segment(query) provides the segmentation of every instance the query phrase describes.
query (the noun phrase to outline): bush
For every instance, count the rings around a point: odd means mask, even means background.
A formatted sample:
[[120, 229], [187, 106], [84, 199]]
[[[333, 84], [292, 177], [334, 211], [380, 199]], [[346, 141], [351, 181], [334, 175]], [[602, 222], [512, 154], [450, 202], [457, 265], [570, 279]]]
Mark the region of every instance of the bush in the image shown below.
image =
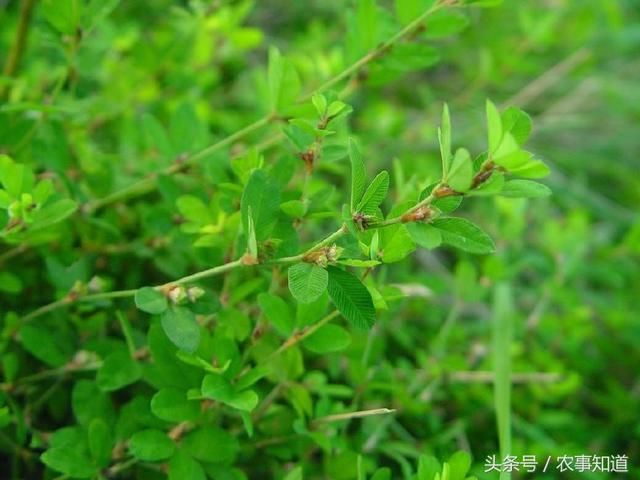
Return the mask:
[[[459, 112], [434, 98], [461, 102], [451, 91], [424, 88], [425, 83], [462, 82], [468, 57], [459, 53], [487, 25], [505, 26], [496, 1], [398, 0], [394, 3], [359, 0], [343, 14], [344, 5], [230, 2], [23, 1], [6, 9], [0, 44], [7, 53], [0, 95], [8, 100], [0, 110], [0, 211], [2, 320], [0, 416], [2, 467], [8, 478], [139, 478], [202, 479], [287, 478], [462, 480], [484, 475], [482, 461], [490, 456], [598, 453], [581, 450], [588, 442], [552, 447], [533, 419], [548, 404], [560, 404], [575, 393], [585, 372], [564, 367], [541, 345], [528, 345], [522, 320], [527, 311], [526, 332], [559, 333], [547, 311], [549, 303], [570, 304], [575, 285], [555, 297], [581, 257], [579, 244], [587, 229], [581, 210], [566, 215], [568, 226], [551, 219], [550, 189], [538, 180], [550, 174], [548, 164], [524, 148], [532, 132], [532, 118], [516, 105], [482, 99], [484, 128], [473, 111]], [[604, 444], [612, 455], [630, 451], [625, 438]], [[512, 382], [531, 382], [533, 401], [512, 390]], [[588, 326], [577, 327], [565, 346], [593, 336]], [[418, 118], [417, 102], [437, 104], [438, 114]], [[483, 83], [500, 85], [486, 69], [475, 79], [483, 97]], [[544, 230], [545, 241], [531, 241], [527, 221]], [[541, 422], [551, 429], [567, 424], [559, 417]], [[634, 276], [622, 271], [621, 286]], [[536, 9], [522, 7], [523, 19]]]

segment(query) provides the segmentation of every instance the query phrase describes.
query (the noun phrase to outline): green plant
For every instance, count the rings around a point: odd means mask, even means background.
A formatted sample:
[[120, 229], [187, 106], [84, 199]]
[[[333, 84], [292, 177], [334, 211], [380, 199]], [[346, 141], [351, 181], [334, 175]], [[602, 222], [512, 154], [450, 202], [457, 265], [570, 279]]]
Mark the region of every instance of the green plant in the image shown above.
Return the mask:
[[[531, 118], [516, 106], [500, 110], [486, 101], [487, 147], [456, 131], [456, 140], [469, 148], [453, 148], [451, 120], [445, 104], [437, 134], [412, 139], [440, 149], [439, 172], [427, 158], [422, 167], [375, 151], [386, 140], [367, 130], [364, 100], [349, 100], [360, 89], [379, 88], [436, 64], [439, 54], [430, 39], [455, 33], [469, 22], [461, 4], [497, 2], [397, 1], [393, 12], [362, 0], [349, 16], [343, 62], [329, 65], [325, 82], [293, 51], [286, 56], [269, 47], [267, 68], [255, 67], [244, 77], [245, 59], [264, 34], [244, 25], [252, 5], [225, 5], [215, 12], [199, 1], [179, 10], [156, 34], [160, 45], [180, 39], [166, 65], [135, 49], [135, 62], [91, 74], [87, 67], [109, 47], [124, 52], [141, 36], [138, 24], [117, 28], [106, 20], [118, 2], [69, 2], [69, 10], [43, 1], [37, 24], [60, 63], [37, 93], [27, 93], [44, 68], [34, 60], [20, 77], [15, 66], [4, 81], [8, 102], [1, 115], [13, 127], [2, 143], [0, 200], [4, 265], [1, 289], [8, 294], [3, 314], [2, 447], [12, 454], [12, 475], [90, 477], [195, 478], [404, 478], [463, 480], [470, 471], [470, 459], [450, 446], [437, 452], [412, 446], [409, 434], [392, 420], [397, 411], [417, 411], [412, 399], [391, 396], [387, 370], [410, 370], [406, 363], [380, 360], [380, 316], [393, 316], [409, 285], [425, 278], [405, 269], [414, 250], [431, 251], [443, 245], [455, 272], [453, 281], [432, 275], [437, 298], [454, 297], [433, 349], [440, 370], [461, 362], [445, 357], [464, 303], [482, 290], [471, 255], [490, 255], [497, 247], [483, 228], [504, 217], [513, 230], [500, 231], [506, 242], [519, 242], [522, 202], [504, 203], [502, 198], [546, 198], [550, 189], [532, 180], [546, 176], [549, 168], [522, 148], [531, 133]], [[495, 298], [495, 403], [502, 454], [510, 452], [511, 406], [510, 315], [514, 294], [500, 285]], [[202, 57], [211, 59], [201, 32], [227, 43], [212, 78]], [[512, 279], [499, 259], [485, 261], [482, 271], [495, 282]], [[210, 114], [199, 95], [223, 87], [231, 94]], [[393, 340], [416, 353], [410, 360], [427, 369], [411, 333], [397, 331]], [[382, 453], [364, 447], [388, 428], [394, 429]], [[183, 69], [177, 67], [192, 38], [183, 32], [193, 32], [199, 49]], [[368, 396], [373, 362], [384, 363]], [[462, 215], [456, 210], [471, 197], [481, 197]], [[476, 117], [455, 114], [468, 129]], [[152, 73], [150, 81], [135, 65], [139, 60]], [[171, 94], [167, 99], [153, 92], [160, 87]], [[122, 95], [122, 108], [109, 106]], [[116, 79], [120, 67], [130, 78]], [[37, 95], [54, 97], [50, 106]], [[428, 452], [449, 460], [442, 465]]]

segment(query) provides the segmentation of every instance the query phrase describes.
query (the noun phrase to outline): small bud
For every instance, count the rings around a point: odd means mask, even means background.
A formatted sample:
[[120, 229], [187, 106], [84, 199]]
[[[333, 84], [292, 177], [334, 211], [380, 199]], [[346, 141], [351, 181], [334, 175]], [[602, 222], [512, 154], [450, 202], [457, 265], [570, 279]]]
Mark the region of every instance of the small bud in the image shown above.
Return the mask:
[[402, 223], [408, 223], [428, 220], [431, 216], [433, 212], [428, 206], [422, 206], [417, 209], [411, 212], [404, 214], [401, 218]]
[[336, 244], [334, 244], [324, 250], [328, 261], [332, 263], [337, 261], [342, 253], [344, 249], [342, 247], [338, 247]]
[[435, 198], [441, 198], [449, 196], [458, 195], [459, 193], [454, 190], [450, 187], [446, 185], [442, 185], [444, 186], [440, 186], [434, 193]]
[[259, 260], [255, 257], [248, 253], [246, 253], [241, 257], [241, 261], [243, 265], [248, 266], [255, 265], [259, 264]]
[[325, 268], [328, 262], [326, 251], [326, 247], [321, 249], [315, 250], [307, 254], [303, 257], [303, 261], [309, 263], [314, 263]]
[[315, 158], [315, 153], [313, 149], [309, 149], [309, 150], [300, 153], [299, 155], [305, 164], [306, 172], [311, 173], [313, 169]]
[[169, 291], [167, 295], [170, 301], [174, 304], [178, 304], [185, 300], [187, 296], [185, 289], [181, 286], [173, 286]]
[[192, 302], [194, 302], [205, 294], [205, 292], [202, 288], [198, 287], [191, 287], [187, 289], [187, 295], [188, 299]]
[[101, 278], [97, 276], [93, 276], [87, 285], [89, 291], [93, 293], [100, 292], [104, 290], [104, 282]]
[[366, 230], [368, 227], [372, 218], [372, 217], [361, 212], [358, 212], [354, 214], [352, 218], [354, 222], [358, 227], [361, 230]]

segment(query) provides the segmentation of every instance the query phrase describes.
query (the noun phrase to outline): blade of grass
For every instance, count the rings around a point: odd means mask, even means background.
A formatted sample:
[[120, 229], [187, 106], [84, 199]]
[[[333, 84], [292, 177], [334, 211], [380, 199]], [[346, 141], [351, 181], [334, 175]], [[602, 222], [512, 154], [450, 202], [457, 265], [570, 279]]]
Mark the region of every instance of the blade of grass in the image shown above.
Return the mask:
[[[496, 415], [500, 453], [502, 459], [511, 454], [511, 367], [510, 350], [513, 332], [512, 320], [513, 316], [512, 295], [510, 285], [502, 283], [496, 286], [494, 294], [492, 336], [494, 380], [494, 404]], [[508, 472], [501, 471], [499, 480], [510, 480], [512, 475]]]

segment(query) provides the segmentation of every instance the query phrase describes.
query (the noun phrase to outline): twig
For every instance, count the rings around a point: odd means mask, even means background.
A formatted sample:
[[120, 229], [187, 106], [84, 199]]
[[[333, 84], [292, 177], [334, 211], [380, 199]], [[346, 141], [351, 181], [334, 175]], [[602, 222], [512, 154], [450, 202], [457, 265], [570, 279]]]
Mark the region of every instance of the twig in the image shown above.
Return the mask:
[[[13, 77], [17, 73], [20, 62], [24, 52], [28, 35], [30, 22], [35, 0], [22, 0], [20, 7], [20, 14], [15, 39], [5, 61], [3, 71], [3, 75], [7, 77]], [[5, 86], [0, 86], [0, 99], [5, 98], [9, 89]]]
[[588, 49], [583, 47], [559, 63], [555, 65], [539, 77], [504, 102], [504, 106], [514, 105], [525, 106], [547, 90], [555, 83], [564, 77], [565, 75], [590, 57], [591, 53]]
[[396, 412], [396, 409], [382, 408], [367, 410], [330, 415], [326, 416], [317, 418], [312, 421], [315, 423], [324, 423], [340, 421], [366, 417], [370, 416], [391, 414]]
[[[451, 382], [462, 383], [493, 383], [495, 376], [494, 372], [488, 371], [458, 371], [445, 374], [445, 379]], [[563, 377], [560, 373], [550, 372], [523, 372], [512, 374], [511, 379], [512, 383], [539, 383], [543, 384], [556, 383], [561, 381]]]

